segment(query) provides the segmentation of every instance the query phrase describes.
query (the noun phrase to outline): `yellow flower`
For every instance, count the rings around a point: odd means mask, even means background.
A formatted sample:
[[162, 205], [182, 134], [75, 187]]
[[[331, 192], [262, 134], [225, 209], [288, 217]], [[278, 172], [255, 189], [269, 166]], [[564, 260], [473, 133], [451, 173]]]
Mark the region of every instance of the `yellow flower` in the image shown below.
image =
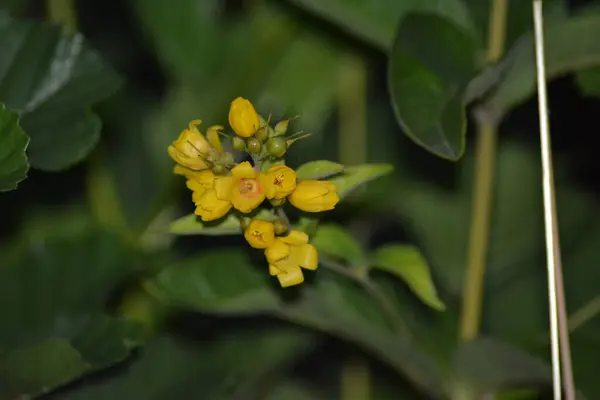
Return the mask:
[[296, 187], [296, 174], [294, 170], [284, 165], [276, 165], [268, 169], [265, 174], [260, 177], [264, 187], [265, 194], [268, 199], [283, 199], [292, 193]]
[[194, 120], [189, 123], [188, 129], [183, 130], [177, 139], [168, 148], [169, 155], [179, 164], [192, 170], [201, 170], [209, 168], [206, 158], [211, 151], [211, 145], [197, 128], [202, 122], [201, 120]]
[[186, 184], [189, 189], [193, 191], [192, 198], [196, 206], [195, 214], [201, 217], [202, 221], [211, 221], [216, 220], [224, 216], [231, 208], [231, 203], [228, 199], [218, 198], [215, 188], [215, 183], [223, 177], [217, 177], [209, 170], [205, 170], [189, 175]]
[[308, 235], [300, 231], [291, 231], [288, 236], [276, 238], [273, 242], [265, 251], [265, 255], [269, 264], [269, 270], [270, 274], [277, 277], [282, 287], [288, 287], [302, 283], [304, 279], [301, 268], [312, 270], [316, 269], [318, 265], [318, 254], [316, 248], [308, 243]]
[[259, 116], [254, 107], [250, 101], [241, 97], [237, 97], [231, 104], [229, 115], [229, 124], [236, 133], [238, 135], [245, 138], [249, 137], [255, 134], [259, 128], [260, 124]]
[[307, 212], [319, 212], [333, 209], [339, 201], [339, 197], [336, 192], [336, 188], [335, 184], [326, 181], [308, 180], [303, 180], [298, 183], [295, 189], [289, 197], [289, 201], [294, 207]]
[[275, 240], [274, 225], [273, 223], [260, 220], [252, 220], [247, 228], [244, 233], [244, 235], [251, 247], [258, 249], [264, 249], [271, 245]]
[[261, 174], [255, 171], [249, 162], [245, 161], [234, 167], [231, 171], [231, 176], [221, 177], [215, 180], [215, 189], [218, 197], [222, 199], [229, 199], [235, 209], [243, 213], [249, 213], [264, 201], [265, 195], [263, 187]]

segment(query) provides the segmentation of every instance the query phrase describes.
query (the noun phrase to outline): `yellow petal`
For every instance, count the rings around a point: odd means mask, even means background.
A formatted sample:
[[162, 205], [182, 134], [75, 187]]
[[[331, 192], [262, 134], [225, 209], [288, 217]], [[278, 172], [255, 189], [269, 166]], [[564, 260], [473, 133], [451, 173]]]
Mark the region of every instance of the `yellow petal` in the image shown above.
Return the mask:
[[202, 124], [202, 120], [197, 119], [190, 121], [190, 122], [188, 126], [191, 131], [199, 132], [198, 127], [198, 126]]
[[332, 182], [308, 180], [298, 183], [295, 190], [289, 197], [289, 201], [294, 207], [307, 212], [319, 212], [333, 209], [339, 201], [339, 197], [335, 191], [336, 187]]
[[192, 170], [201, 170], [209, 168], [209, 166], [205, 159], [199, 156], [190, 157], [175, 147], [176, 146], [170, 145], [167, 150], [172, 159], [179, 164]]
[[224, 129], [224, 127], [219, 125], [215, 125], [210, 127], [207, 130], [206, 137], [208, 141], [219, 153], [223, 153], [223, 147], [220, 138], [220, 134], [218, 133]]
[[271, 276], [274, 276], [279, 274], [282, 272], [277, 266], [273, 264], [269, 264], [269, 272]]
[[212, 221], [223, 217], [231, 208], [231, 203], [228, 201], [218, 199], [214, 189], [207, 189], [198, 200], [195, 214], [200, 216], [203, 221]]
[[265, 184], [265, 195], [269, 198], [283, 199], [289, 195], [295, 190], [297, 178], [296, 173], [294, 170], [284, 165], [277, 165], [272, 167], [266, 172], [266, 176], [264, 180]]
[[222, 200], [230, 200], [231, 196], [231, 193], [233, 185], [233, 178], [229, 176], [224, 177], [216, 177], [214, 180], [214, 187], [217, 197]]
[[296, 246], [308, 243], [309, 239], [308, 235], [304, 232], [295, 230], [291, 230], [288, 235], [284, 237], [280, 237], [279, 239], [285, 243], [292, 245], [296, 245]]
[[264, 174], [259, 174], [259, 178], [258, 178], [260, 182], [263, 186], [264, 193], [266, 198], [271, 199], [275, 197], [277, 193], [277, 189], [273, 183], [271, 178]]
[[264, 249], [272, 245], [275, 240], [275, 235], [274, 228], [274, 224], [266, 221], [258, 220], [252, 220], [247, 228], [244, 232], [245, 237], [250, 246], [257, 249]]
[[304, 280], [303, 274], [299, 266], [294, 268], [287, 270], [277, 275], [277, 277], [282, 287], [288, 287], [296, 285], [301, 284]]
[[290, 255], [290, 246], [278, 239], [274, 239], [276, 240], [265, 250], [265, 255], [270, 264], [275, 264], [286, 257]]
[[234, 167], [231, 171], [231, 173], [234, 177], [239, 178], [256, 178], [257, 174], [257, 173], [252, 166], [249, 161], [245, 161], [241, 163], [240, 163]]
[[318, 254], [317, 249], [312, 245], [308, 244], [304, 244], [295, 248], [294, 255], [294, 261], [298, 263], [302, 267], [306, 269], [312, 270], [316, 270], [318, 265]]

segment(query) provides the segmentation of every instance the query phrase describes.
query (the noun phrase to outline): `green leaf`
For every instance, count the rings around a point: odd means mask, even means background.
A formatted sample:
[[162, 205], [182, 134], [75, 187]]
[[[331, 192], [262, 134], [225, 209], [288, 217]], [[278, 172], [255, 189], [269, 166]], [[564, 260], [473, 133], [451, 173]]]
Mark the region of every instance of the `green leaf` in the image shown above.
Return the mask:
[[312, 161], [304, 164], [297, 168], [296, 172], [298, 179], [315, 180], [323, 179], [331, 176], [336, 175], [344, 171], [345, 167], [341, 164], [330, 161], [324, 160], [320, 160], [318, 161]]
[[[203, 222], [199, 217], [192, 213], [182, 217], [174, 221], [170, 224], [169, 231], [174, 234], [181, 235], [204, 235], [211, 236], [234, 235], [242, 233], [238, 216], [232, 213], [217, 221], [211, 222]], [[270, 220], [275, 219], [269, 210], [262, 209], [255, 214], [251, 214], [253, 219]]]
[[29, 167], [26, 151], [29, 141], [29, 139], [20, 127], [18, 123], [18, 115], [14, 112], [8, 109], [0, 102], [0, 192], [16, 189], [18, 183], [26, 178]]
[[35, 168], [52, 171], [62, 170], [84, 159], [99, 141], [101, 124], [99, 118], [89, 110], [90, 106], [104, 99], [114, 92], [120, 84], [120, 79], [112, 69], [102, 61], [99, 55], [88, 47], [81, 35], [67, 36], [60, 34], [59, 30], [44, 23], [18, 21], [0, 12], [0, 47], [4, 51], [0, 63], [0, 98], [6, 105], [19, 113], [21, 126], [31, 139], [28, 151], [30, 163]]
[[475, 29], [470, 17], [469, 11], [462, 1], [454, 0], [413, 0], [403, 1], [389, 0], [367, 1], [337, 0], [289, 0], [293, 3], [307, 9], [350, 33], [387, 52], [393, 43], [395, 30], [400, 20], [408, 13], [412, 11], [432, 12], [456, 22], [460, 25], [471, 29]]
[[600, 97], [600, 67], [596, 67], [583, 70], [576, 73], [576, 81], [581, 91], [584, 95], [589, 96]]
[[366, 164], [347, 168], [343, 173], [329, 180], [336, 184], [338, 194], [341, 199], [347, 195], [353, 190], [359, 186], [367, 183], [392, 171], [394, 167], [389, 164]]
[[348, 233], [341, 226], [334, 224], [320, 224], [316, 233], [311, 239], [311, 243], [322, 253], [348, 262], [352, 265], [356, 266], [364, 261], [364, 255], [360, 244]]
[[312, 345], [312, 336], [291, 327], [276, 325], [268, 328], [252, 329], [219, 330], [216, 339], [189, 340], [174, 332], [155, 339], [142, 349], [140, 357], [133, 361], [126, 371], [67, 390], [49, 398], [63, 400], [140, 399], [167, 400], [175, 398], [192, 398], [201, 393], [201, 397], [214, 400], [236, 398], [253, 398], [257, 390], [263, 389], [270, 375], [277, 375], [285, 371], [298, 355], [306, 351]]
[[[58, 385], [92, 370], [103, 368], [123, 360], [140, 341], [142, 333], [138, 326], [108, 314], [107, 306], [117, 287], [131, 278], [134, 272], [147, 264], [121, 245], [115, 237], [92, 229], [88, 219], [82, 218], [77, 226], [53, 212], [50, 224], [45, 218], [31, 223], [12, 246], [13, 255], [4, 259], [0, 274], [0, 311], [3, 321], [0, 337], [0, 358], [11, 374], [1, 374], [0, 398], [14, 398], [27, 394], [33, 396], [53, 389]], [[38, 366], [25, 367], [31, 358], [35, 358]]]
[[406, 375], [422, 390], [427, 393], [439, 394], [441, 387], [441, 379], [435, 366], [397, 332], [392, 327], [392, 323], [376, 301], [352, 282], [334, 275], [320, 267], [312, 284], [307, 283], [295, 288], [283, 289], [285, 299], [280, 298], [274, 290], [277, 284], [269, 276], [266, 262], [260, 258], [256, 265], [251, 263], [246, 252], [235, 249], [222, 249], [218, 252], [209, 252], [181, 264], [168, 268], [146, 283], [145, 287], [154, 295], [166, 302], [196, 311], [222, 314], [248, 315], [270, 313], [283, 319], [333, 335], [358, 344], [391, 365], [399, 372]]
[[[477, 99], [485, 94], [484, 103], [480, 106], [494, 117], [499, 119], [506, 115], [511, 109], [521, 104], [531, 96], [536, 90], [536, 64], [534, 52], [534, 43], [532, 34], [528, 33], [522, 37], [501, 62], [495, 66], [484, 71], [472, 81], [470, 85], [478, 90], [469, 90], [465, 95], [465, 101], [470, 102]], [[580, 70], [600, 65], [600, 42], [596, 40], [600, 33], [600, 13], [587, 13], [578, 15], [559, 21], [548, 22], [545, 27], [545, 43], [552, 43], [546, 49], [546, 72], [548, 80]]]
[[550, 387], [552, 382], [550, 371], [545, 363], [526, 353], [508, 345], [489, 338], [478, 338], [461, 345], [457, 351], [455, 362], [456, 374], [460, 380], [459, 385], [465, 390], [478, 396], [488, 393], [506, 389], [522, 387]]
[[466, 125], [466, 111], [462, 101], [463, 90], [476, 73], [476, 42], [471, 34], [450, 21], [433, 14], [412, 14], [403, 19], [399, 27], [390, 57], [389, 72], [389, 85], [393, 108], [398, 121], [407, 135], [415, 142], [438, 156], [452, 160], [458, 160], [464, 152]]
[[426, 261], [418, 250], [412, 246], [404, 245], [387, 245], [376, 250], [373, 256], [373, 262], [375, 267], [389, 273], [402, 279], [421, 300], [435, 310], [442, 311], [446, 308], [444, 304], [439, 298], [435, 287], [433, 283], [429, 268]]
[[77, 378], [91, 369], [91, 365], [86, 362], [78, 351], [66, 339], [49, 339], [41, 343], [27, 348], [15, 350], [0, 356], [0, 398], [4, 399], [27, 398], [47, 392], [51, 389], [65, 384]]

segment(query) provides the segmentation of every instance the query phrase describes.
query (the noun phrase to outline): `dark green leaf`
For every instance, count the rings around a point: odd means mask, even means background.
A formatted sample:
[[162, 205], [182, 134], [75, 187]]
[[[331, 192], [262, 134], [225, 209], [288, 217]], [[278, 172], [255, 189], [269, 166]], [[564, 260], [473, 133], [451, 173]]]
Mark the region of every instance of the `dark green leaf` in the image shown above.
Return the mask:
[[450, 21], [432, 14], [416, 14], [410, 13], [400, 24], [390, 58], [389, 73], [389, 88], [396, 117], [407, 135], [418, 144], [437, 155], [452, 160], [458, 160], [463, 155], [466, 127], [466, 112], [462, 100], [463, 90], [476, 73], [476, 42], [471, 34]]
[[297, 168], [296, 172], [298, 179], [315, 180], [323, 179], [340, 173], [344, 171], [345, 167], [341, 164], [330, 161], [324, 160], [317, 161], [312, 161], [304, 164]]
[[402, 279], [423, 302], [433, 308], [439, 311], [445, 310], [445, 305], [439, 298], [431, 276], [429, 268], [426, 261], [418, 250], [412, 246], [404, 245], [387, 245], [376, 250], [373, 256], [373, 262], [375, 267], [388, 272]]
[[454, 21], [460, 25], [471, 29], [475, 28], [470, 18], [469, 11], [462, 1], [452, 0], [416, 0], [402, 1], [390, 0], [368, 1], [336, 0], [289, 0], [293, 3], [303, 7], [339, 26], [344, 30], [366, 41], [384, 51], [388, 51], [394, 39], [395, 30], [399, 22], [408, 12], [415, 11], [431, 12]]
[[290, 328], [272, 327], [269, 329], [240, 330], [220, 336], [215, 340], [196, 341], [182, 338], [172, 334], [157, 338], [144, 347], [139, 358], [135, 360], [127, 370], [120, 373], [62, 393], [58, 393], [54, 398], [64, 400], [129, 399], [166, 400], [176, 398], [196, 398], [200, 392], [203, 399], [218, 400], [237, 398], [253, 393], [268, 379], [268, 375], [274, 375], [282, 373], [296, 357], [307, 349], [311, 343], [311, 335]]
[[311, 242], [318, 250], [324, 254], [346, 261], [352, 265], [358, 266], [364, 259], [363, 251], [359, 243], [345, 230], [337, 224], [320, 224], [315, 235], [312, 237]]
[[332, 275], [328, 270], [319, 269], [312, 284], [306, 283], [296, 288], [284, 289], [289, 300], [281, 300], [270, 283], [266, 262], [262, 259], [254, 266], [240, 251], [223, 249], [218, 252], [208, 253], [183, 264], [168, 268], [145, 284], [149, 291], [169, 303], [204, 312], [241, 314], [274, 313], [284, 319], [344, 338], [366, 348], [407, 376], [420, 388], [427, 393], [438, 393], [442, 388], [437, 369], [400, 335], [391, 328], [392, 324], [377, 302], [352, 282]]
[[[521, 104], [534, 93], [536, 86], [536, 66], [533, 37], [530, 33], [523, 36], [499, 64], [486, 70], [470, 84], [478, 90], [470, 90], [465, 95], [465, 100], [469, 102], [474, 100], [486, 93], [482, 108], [495, 118], [501, 118], [513, 108]], [[597, 39], [600, 35], [600, 13], [588, 13], [575, 16], [559, 21], [547, 23], [545, 29], [545, 43], [553, 44], [546, 47], [546, 72], [548, 80], [576, 71], [600, 65], [600, 43]]]
[[32, 140], [27, 151], [32, 167], [53, 171], [64, 169], [84, 159], [99, 140], [101, 121], [88, 108], [111, 94], [119, 87], [120, 80], [114, 71], [102, 61], [99, 55], [88, 47], [81, 35], [69, 36], [60, 35], [59, 30], [42, 23], [17, 21], [0, 11], [0, 47], [3, 53], [0, 63], [0, 99], [20, 114], [22, 127]]
[[584, 95], [589, 96], [600, 97], [600, 67], [596, 67], [594, 68], [586, 69], [578, 72], [576, 75], [576, 80], [578, 85], [580, 89]]
[[[64, 223], [62, 218], [54, 213], [51, 224], [42, 219], [30, 226], [14, 245], [17, 250], [12, 257], [6, 258], [0, 271], [0, 312], [4, 321], [0, 333], [0, 355], [5, 367], [17, 375], [1, 375], [0, 379], [7, 384], [0, 386], [0, 398], [14, 398], [13, 393], [34, 395], [54, 389], [58, 385], [92, 370], [106, 367], [124, 359], [139, 342], [142, 333], [136, 325], [108, 315], [106, 307], [114, 290], [140, 268], [139, 260], [110, 235], [90, 229], [90, 220], [80, 219], [81, 224]], [[27, 359], [34, 357], [38, 365], [26, 370]], [[53, 234], [53, 229], [59, 229], [59, 234]]]
[[0, 192], [16, 189], [18, 183], [25, 179], [29, 168], [26, 152], [29, 139], [20, 127], [18, 123], [18, 115], [13, 111], [6, 109], [4, 105], [0, 102]]
[[365, 164], [363, 165], [350, 167], [346, 168], [345, 172], [329, 180], [336, 184], [338, 194], [341, 200], [353, 190], [359, 186], [367, 183], [381, 176], [388, 174], [393, 170], [393, 166], [389, 164]]

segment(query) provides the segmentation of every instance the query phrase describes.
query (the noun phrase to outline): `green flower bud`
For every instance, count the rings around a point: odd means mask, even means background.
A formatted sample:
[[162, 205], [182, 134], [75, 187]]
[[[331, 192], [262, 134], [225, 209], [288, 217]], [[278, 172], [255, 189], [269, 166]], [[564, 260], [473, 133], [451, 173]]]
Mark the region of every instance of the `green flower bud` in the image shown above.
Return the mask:
[[275, 136], [279, 136], [284, 135], [287, 131], [289, 123], [289, 120], [282, 120], [276, 124], [274, 128]]
[[256, 138], [264, 142], [265, 141], [268, 139], [269, 135], [269, 131], [270, 127], [268, 125], [258, 130], [258, 131], [255, 135]]
[[244, 151], [246, 146], [245, 140], [240, 137], [236, 136], [232, 138], [232, 146], [235, 150], [240, 151]]
[[286, 198], [278, 199], [274, 198], [269, 200], [272, 205], [276, 207], [279, 206], [283, 205], [286, 201]]
[[220, 164], [214, 164], [212, 167], [212, 172], [217, 175], [221, 175], [225, 174], [227, 170], [226, 167]]
[[279, 137], [275, 137], [268, 140], [266, 144], [268, 152], [271, 156], [279, 158], [285, 155], [287, 148], [287, 144], [284, 138]]
[[240, 219], [240, 226], [243, 231], [245, 231], [248, 227], [250, 223], [252, 220], [249, 218], [244, 217]]
[[222, 164], [233, 164], [235, 160], [233, 154], [226, 152], [222, 154], [219, 162]]
[[254, 137], [247, 140], [247, 148], [249, 152], [254, 153], [259, 153], [261, 149], [262, 145], [261, 141], [258, 138]]
[[274, 226], [274, 231], [276, 235], [281, 235], [285, 234], [288, 230], [288, 226], [286, 222], [283, 219], [279, 219], [273, 222]]

